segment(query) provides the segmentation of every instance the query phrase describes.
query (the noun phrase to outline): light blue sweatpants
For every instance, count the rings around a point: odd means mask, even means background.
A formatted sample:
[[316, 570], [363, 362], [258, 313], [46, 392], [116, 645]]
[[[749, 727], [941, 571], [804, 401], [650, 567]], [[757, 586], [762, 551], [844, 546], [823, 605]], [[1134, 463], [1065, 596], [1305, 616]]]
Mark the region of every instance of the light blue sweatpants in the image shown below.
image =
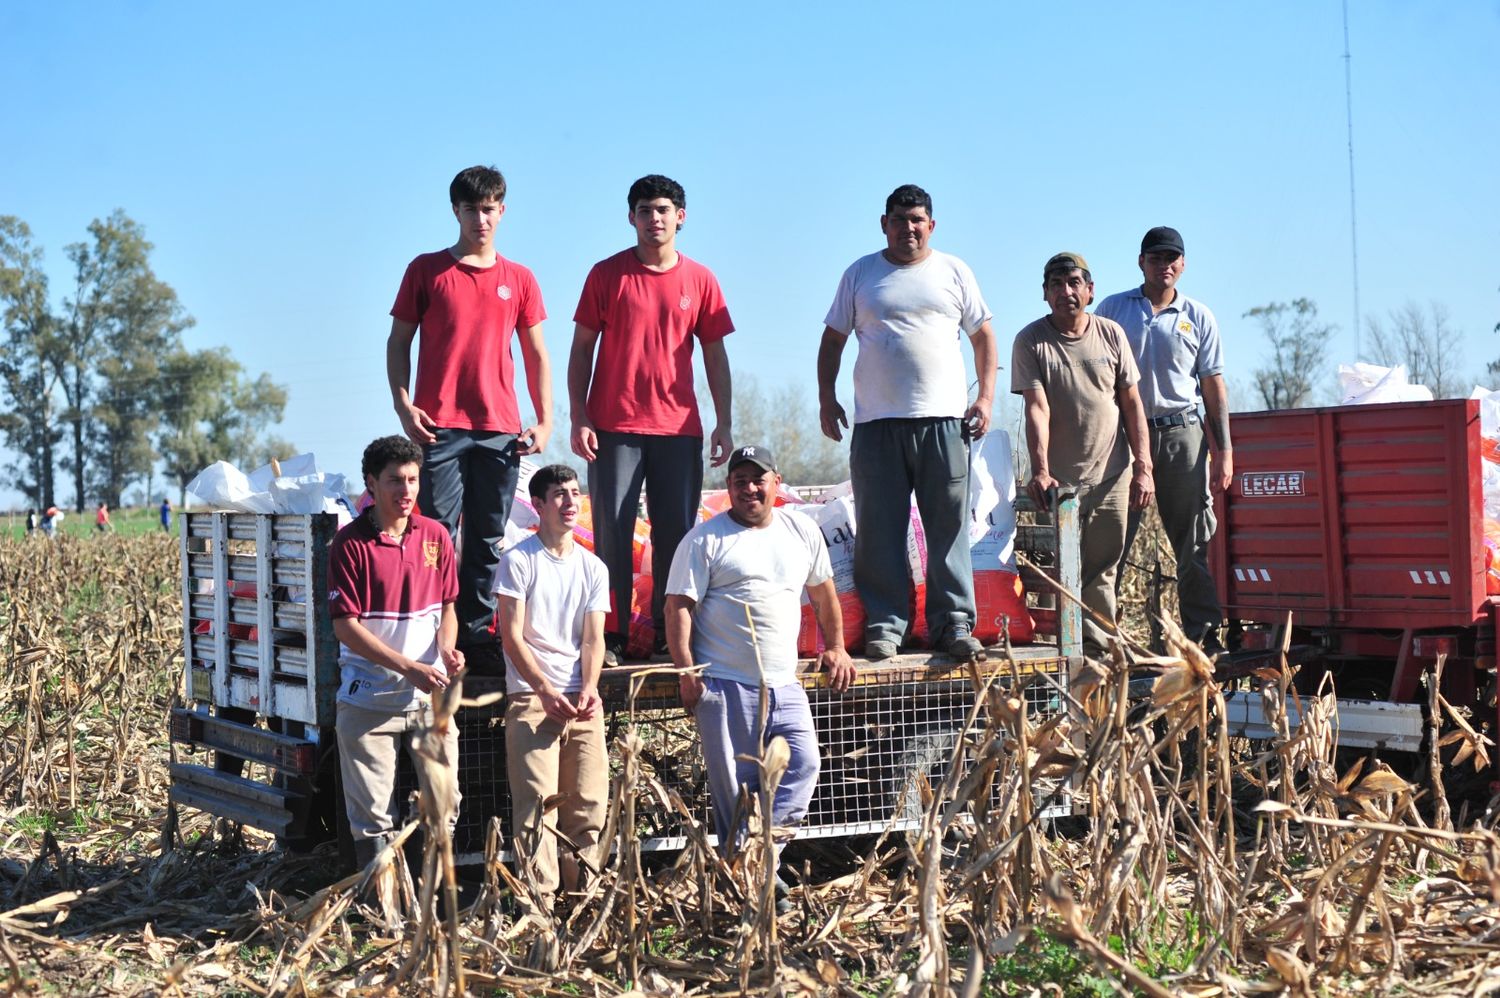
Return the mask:
[[722, 854], [729, 857], [736, 849], [743, 830], [731, 828], [741, 786], [756, 794], [761, 786], [756, 763], [735, 759], [739, 755], [759, 755], [761, 746], [777, 735], [787, 740], [791, 759], [773, 797], [772, 818], [774, 826], [790, 826], [800, 822], [807, 812], [820, 772], [819, 749], [806, 691], [796, 683], [769, 689], [765, 738], [757, 738], [760, 687], [712, 677], [704, 677], [705, 691], [695, 711], [713, 805], [715, 826]]

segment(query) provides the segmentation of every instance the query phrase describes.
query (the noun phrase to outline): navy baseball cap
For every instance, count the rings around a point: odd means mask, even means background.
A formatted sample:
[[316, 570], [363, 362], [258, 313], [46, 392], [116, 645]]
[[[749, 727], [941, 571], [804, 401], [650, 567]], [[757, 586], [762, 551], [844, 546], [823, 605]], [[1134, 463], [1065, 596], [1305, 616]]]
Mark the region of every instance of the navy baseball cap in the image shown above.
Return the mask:
[[732, 453], [727, 464], [727, 472], [732, 472], [737, 465], [744, 463], [751, 463], [766, 471], [778, 473], [774, 454], [769, 448], [757, 445], [750, 445], [739, 448]]
[[1140, 251], [1142, 255], [1155, 252], [1174, 252], [1180, 255], [1185, 255], [1185, 248], [1181, 235], [1176, 229], [1165, 226], [1151, 228], [1142, 239]]

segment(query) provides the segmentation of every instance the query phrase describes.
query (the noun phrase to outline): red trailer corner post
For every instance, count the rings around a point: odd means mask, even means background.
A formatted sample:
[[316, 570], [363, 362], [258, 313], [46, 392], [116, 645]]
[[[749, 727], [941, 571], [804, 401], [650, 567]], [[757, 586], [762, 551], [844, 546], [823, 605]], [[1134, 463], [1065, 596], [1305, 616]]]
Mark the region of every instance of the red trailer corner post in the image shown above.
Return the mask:
[[1494, 716], [1481, 710], [1494, 690], [1495, 603], [1485, 592], [1482, 476], [1478, 404], [1468, 400], [1442, 401], [1242, 413], [1232, 416], [1236, 477], [1229, 494], [1217, 500], [1219, 527], [1211, 544], [1210, 561], [1227, 619], [1248, 623], [1251, 636], [1283, 624], [1291, 612], [1294, 643], [1303, 647], [1305, 664], [1298, 685], [1311, 690], [1325, 673], [1333, 675], [1342, 697], [1410, 704], [1425, 700], [1419, 678], [1441, 653], [1447, 655], [1442, 691], [1450, 703], [1475, 706], [1475, 720], [1493, 727]]

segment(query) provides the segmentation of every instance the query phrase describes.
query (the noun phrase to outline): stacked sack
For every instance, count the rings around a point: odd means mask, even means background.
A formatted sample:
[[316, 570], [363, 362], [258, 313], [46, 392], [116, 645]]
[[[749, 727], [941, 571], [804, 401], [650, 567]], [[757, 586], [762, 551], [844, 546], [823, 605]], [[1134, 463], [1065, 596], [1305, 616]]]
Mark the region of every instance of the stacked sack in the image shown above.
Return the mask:
[[[1033, 640], [1034, 625], [1017, 572], [1013, 545], [1016, 525], [1014, 513], [1015, 481], [1009, 436], [1002, 431], [991, 431], [974, 448], [970, 487], [970, 541], [977, 612], [974, 636], [984, 643], [994, 643], [1007, 631], [1012, 642], [1023, 643]], [[850, 482], [828, 488], [810, 502], [783, 482], [774, 505], [811, 518], [818, 526], [828, 546], [836, 590], [842, 608], [845, 646], [852, 654], [863, 650], [866, 616], [853, 585], [853, 557], [855, 532], [854, 499]], [[650, 656], [655, 637], [650, 611], [652, 585], [649, 519], [642, 517], [636, 520], [632, 549], [633, 580], [627, 656], [641, 658]], [[926, 541], [915, 503], [910, 510], [907, 539], [908, 563], [912, 581], [911, 614], [914, 644], [923, 645], [928, 640], [925, 618], [926, 590]], [[537, 529], [539, 520], [526, 489], [535, 465], [523, 459], [504, 544], [507, 548]], [[824, 650], [814, 611], [804, 594], [798, 654], [810, 658]], [[705, 491], [698, 511], [702, 521], [730, 508], [726, 490]], [[574, 532], [575, 540], [590, 550], [595, 549], [590, 503], [586, 496]], [[616, 607], [607, 618], [606, 629], [614, 632]]]

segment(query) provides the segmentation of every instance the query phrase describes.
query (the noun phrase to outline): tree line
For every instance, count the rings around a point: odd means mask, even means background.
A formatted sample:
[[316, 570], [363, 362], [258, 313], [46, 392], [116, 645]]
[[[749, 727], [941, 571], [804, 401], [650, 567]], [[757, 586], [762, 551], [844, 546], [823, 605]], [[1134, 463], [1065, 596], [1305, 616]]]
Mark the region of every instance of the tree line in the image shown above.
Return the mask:
[[288, 393], [264, 374], [252, 378], [224, 347], [192, 351], [183, 346], [182, 333], [195, 324], [172, 287], [158, 278], [150, 264], [151, 245], [141, 225], [119, 210], [88, 225], [87, 238], [64, 247], [73, 278], [68, 292], [55, 302], [42, 254], [24, 220], [0, 214], [0, 342], [0, 436], [15, 456], [7, 466], [18, 489], [37, 507], [57, 505], [69, 485], [73, 508], [81, 512], [92, 499], [118, 506], [128, 487], [148, 484], [158, 463], [181, 495], [191, 477], [214, 460], [227, 459], [247, 467], [262, 465], [271, 454], [290, 454], [291, 446], [264, 433], [282, 417]]
[[[1253, 374], [1254, 400], [1266, 409], [1300, 408], [1339, 399], [1324, 400], [1329, 345], [1337, 326], [1319, 318], [1316, 302], [1301, 297], [1289, 302], [1275, 302], [1253, 308], [1243, 315], [1258, 324], [1270, 349], [1265, 361]], [[1466, 397], [1475, 382], [1474, 374], [1463, 360], [1462, 332], [1453, 325], [1446, 306], [1432, 300], [1424, 307], [1413, 301], [1391, 310], [1386, 317], [1367, 317], [1365, 325], [1368, 338], [1362, 359], [1387, 367], [1405, 365], [1410, 382], [1428, 386], [1436, 398]], [[1487, 365], [1490, 374], [1500, 372], [1500, 361]]]

